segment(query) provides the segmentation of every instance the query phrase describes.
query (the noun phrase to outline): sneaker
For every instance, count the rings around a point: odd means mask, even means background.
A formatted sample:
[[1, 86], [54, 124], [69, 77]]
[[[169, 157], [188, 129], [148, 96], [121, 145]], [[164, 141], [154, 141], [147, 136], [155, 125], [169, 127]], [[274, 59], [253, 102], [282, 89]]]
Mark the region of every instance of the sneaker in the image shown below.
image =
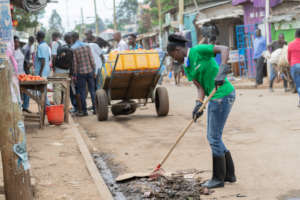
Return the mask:
[[96, 111], [94, 109], [93, 111], [93, 115], [96, 115]]
[[83, 117], [88, 116], [88, 113], [86, 112], [79, 112], [75, 115], [78, 117]]
[[30, 113], [28, 114], [32, 113], [30, 110], [22, 108], [24, 109], [21, 111], [25, 112]]
[[290, 90], [288, 88], [284, 88], [284, 92], [289, 92]]
[[270, 93], [271, 92], [274, 92], [273, 88], [269, 88]]

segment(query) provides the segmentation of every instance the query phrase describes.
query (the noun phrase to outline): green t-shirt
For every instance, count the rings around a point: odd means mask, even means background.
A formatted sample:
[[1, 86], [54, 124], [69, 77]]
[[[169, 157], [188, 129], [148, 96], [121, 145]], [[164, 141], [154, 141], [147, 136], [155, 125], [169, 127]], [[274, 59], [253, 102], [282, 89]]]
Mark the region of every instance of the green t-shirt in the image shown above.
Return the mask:
[[[189, 66], [185, 66], [184, 69], [187, 77], [189, 81], [197, 80], [203, 88], [207, 97], [212, 92], [215, 87], [215, 83], [214, 81], [219, 71], [219, 67], [214, 58], [215, 57], [213, 49], [215, 47], [212, 45], [201, 44], [194, 47], [190, 49], [188, 59]], [[217, 99], [222, 98], [228, 95], [234, 91], [234, 87], [226, 78], [224, 84], [220, 87], [218, 89], [216, 93], [212, 99]]]

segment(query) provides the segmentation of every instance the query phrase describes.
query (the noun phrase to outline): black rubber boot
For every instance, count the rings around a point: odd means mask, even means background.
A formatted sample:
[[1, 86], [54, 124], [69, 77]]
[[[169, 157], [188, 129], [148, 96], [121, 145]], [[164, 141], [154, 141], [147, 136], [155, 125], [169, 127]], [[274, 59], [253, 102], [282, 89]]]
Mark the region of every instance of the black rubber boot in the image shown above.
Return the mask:
[[233, 161], [231, 155], [231, 154], [229, 151], [225, 153], [226, 165], [226, 171], [225, 182], [232, 182], [230, 183], [236, 182], [235, 169]]
[[209, 180], [200, 186], [203, 186], [201, 187], [213, 188], [224, 187], [224, 182], [226, 171], [226, 162], [224, 154], [223, 156], [213, 156], [213, 175], [211, 180]]

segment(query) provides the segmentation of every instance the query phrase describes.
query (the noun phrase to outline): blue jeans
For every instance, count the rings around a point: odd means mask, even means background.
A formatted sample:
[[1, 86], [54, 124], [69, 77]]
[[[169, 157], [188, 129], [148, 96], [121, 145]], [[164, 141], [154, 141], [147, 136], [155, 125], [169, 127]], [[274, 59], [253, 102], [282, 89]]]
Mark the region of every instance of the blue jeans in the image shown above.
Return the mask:
[[221, 156], [225, 154], [228, 151], [223, 142], [222, 139], [223, 130], [227, 119], [228, 117], [235, 100], [235, 91], [233, 91], [233, 92], [226, 96], [220, 99], [215, 99], [210, 101], [208, 107], [208, 114], [207, 121], [208, 119], [207, 130], [207, 138], [211, 147], [212, 152], [214, 156]]
[[[273, 84], [275, 79], [277, 75], [277, 72], [274, 67], [274, 64], [271, 64], [270, 77], [270, 83], [269, 87], [272, 88], [273, 88]], [[280, 75], [283, 80], [284, 88], [287, 88], [288, 85], [286, 84], [288, 84], [286, 78], [284, 74], [280, 74]]]
[[22, 108], [24, 109], [28, 109], [29, 107], [29, 100], [30, 100], [29, 96], [24, 93], [22, 95], [23, 103]]
[[77, 77], [77, 85], [80, 96], [82, 106], [82, 110], [85, 114], [87, 112], [86, 95], [87, 97], [86, 90], [86, 83], [88, 84], [88, 88], [90, 93], [93, 106], [93, 110], [95, 111], [95, 84], [94, 73], [92, 72], [88, 74], [78, 74]]
[[300, 98], [300, 63], [296, 64], [291, 67], [291, 75], [293, 79], [296, 86], [297, 91]]
[[75, 85], [75, 89], [74, 93], [71, 85], [70, 87], [70, 100], [72, 105], [76, 112], [77, 110], [78, 112], [78, 109], [76, 97], [76, 93], [80, 93], [78, 91], [78, 89]]

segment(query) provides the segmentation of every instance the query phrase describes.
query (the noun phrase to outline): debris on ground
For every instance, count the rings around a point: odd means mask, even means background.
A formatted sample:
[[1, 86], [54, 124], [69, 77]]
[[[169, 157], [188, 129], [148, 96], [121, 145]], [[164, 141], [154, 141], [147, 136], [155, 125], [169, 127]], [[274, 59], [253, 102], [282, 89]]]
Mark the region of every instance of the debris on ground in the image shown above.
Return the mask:
[[139, 199], [144, 200], [154, 200], [158, 199], [165, 200], [173, 199], [180, 200], [200, 200], [200, 195], [210, 195], [213, 191], [206, 188], [201, 187], [201, 184], [203, 181], [199, 175], [205, 171], [201, 171], [194, 169], [185, 170], [172, 173], [166, 173], [154, 179], [150, 178], [134, 178], [124, 182], [118, 183], [114, 180], [118, 175], [121, 169], [117, 169], [119, 165], [112, 162], [112, 160], [108, 154], [93, 154], [94, 159], [97, 166], [100, 172], [113, 195], [115, 199], [120, 200], [125, 198], [128, 200], [135, 200]]
[[194, 169], [194, 173], [189, 173], [177, 172], [169, 176], [160, 176], [155, 179], [147, 178], [135, 179], [131, 181], [119, 184], [124, 195], [130, 199], [164, 199], [169, 200], [167, 199], [188, 200], [199, 200], [201, 195], [208, 195], [212, 193], [212, 191], [201, 187], [201, 181], [202, 183], [201, 177], [197, 176], [200, 172]]

